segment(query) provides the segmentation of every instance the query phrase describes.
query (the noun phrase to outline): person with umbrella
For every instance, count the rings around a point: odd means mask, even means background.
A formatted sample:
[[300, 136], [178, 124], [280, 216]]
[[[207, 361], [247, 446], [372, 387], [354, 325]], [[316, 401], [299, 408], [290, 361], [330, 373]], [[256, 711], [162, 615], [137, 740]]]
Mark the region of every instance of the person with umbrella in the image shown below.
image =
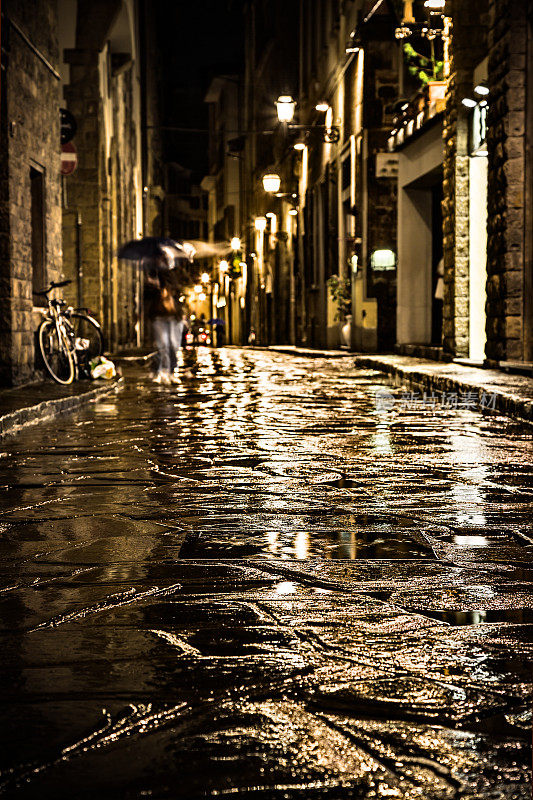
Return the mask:
[[209, 324], [215, 326], [216, 347], [220, 347], [224, 346], [225, 342], [225, 321], [221, 318], [216, 317], [209, 320]]
[[156, 267], [147, 273], [144, 296], [146, 313], [151, 322], [154, 344], [158, 352], [158, 367], [153, 379], [155, 383], [167, 385], [178, 381], [173, 372], [177, 364], [179, 351], [181, 347], [184, 323], [183, 318], [183, 308], [178, 298], [180, 290], [176, 283], [174, 271], [165, 268], [165, 263], [163, 259], [157, 262]]
[[184, 271], [177, 266], [183, 260], [192, 260], [192, 253], [185, 250], [183, 246], [170, 239], [159, 239], [155, 237], [147, 237], [141, 240], [130, 242], [119, 251], [118, 257], [142, 262], [146, 275], [144, 297], [145, 310], [148, 318], [151, 322], [154, 344], [158, 352], [158, 365], [153, 379], [155, 383], [169, 385], [179, 381], [173, 373], [178, 361], [178, 353], [181, 347], [184, 324], [182, 303], [178, 299], [181, 293], [179, 284], [180, 278], [185, 279]]

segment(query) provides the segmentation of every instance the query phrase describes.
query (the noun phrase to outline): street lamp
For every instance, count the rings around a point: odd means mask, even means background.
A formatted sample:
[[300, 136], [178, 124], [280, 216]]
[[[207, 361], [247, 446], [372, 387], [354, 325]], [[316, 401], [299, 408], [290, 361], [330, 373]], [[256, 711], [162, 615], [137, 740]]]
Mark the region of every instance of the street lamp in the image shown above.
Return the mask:
[[201, 280], [202, 283], [208, 283], [210, 279], [210, 277], [208, 273], [204, 272], [201, 276], [200, 280]]
[[267, 224], [267, 218], [264, 216], [260, 216], [255, 218], [254, 225], [255, 229], [260, 232], [264, 232], [266, 230]]
[[224, 259], [220, 261], [219, 266], [220, 270], [223, 272], [227, 271], [229, 269], [229, 265], [228, 261]]
[[293, 146], [294, 149], [298, 151], [302, 151], [306, 149], [306, 145], [304, 142], [300, 141], [298, 142], [296, 142]]
[[277, 98], [276, 105], [278, 120], [285, 123], [291, 122], [294, 117], [296, 103], [290, 95], [282, 95]]
[[319, 112], [326, 112], [328, 111], [330, 107], [328, 102], [326, 101], [322, 101], [318, 103], [317, 103], [315, 107], [315, 110]]
[[231, 239], [230, 246], [232, 251], [240, 251], [241, 249], [241, 240], [240, 238], [235, 236]]
[[276, 193], [280, 190], [281, 180], [280, 176], [274, 173], [270, 173], [263, 176], [262, 182], [265, 191], [271, 193]]

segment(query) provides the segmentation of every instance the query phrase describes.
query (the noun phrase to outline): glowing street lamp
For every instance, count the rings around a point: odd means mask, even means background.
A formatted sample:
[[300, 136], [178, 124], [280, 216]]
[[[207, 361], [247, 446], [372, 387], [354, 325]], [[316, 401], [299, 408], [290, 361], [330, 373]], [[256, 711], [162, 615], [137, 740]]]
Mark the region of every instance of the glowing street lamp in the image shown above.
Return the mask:
[[233, 251], [237, 251], [241, 250], [241, 239], [238, 237], [233, 237], [231, 240], [230, 246]]
[[210, 279], [210, 277], [208, 273], [204, 272], [201, 276], [200, 280], [201, 280], [202, 283], [208, 283]]
[[229, 264], [227, 260], [221, 260], [219, 264], [219, 267], [222, 272], [224, 272], [228, 270], [229, 268]]
[[281, 180], [279, 175], [274, 173], [270, 173], [263, 176], [262, 182], [265, 191], [271, 193], [276, 193], [280, 190]]
[[260, 216], [255, 218], [254, 225], [256, 230], [262, 232], [266, 231], [267, 223], [267, 218], [264, 216]]
[[325, 101], [320, 101], [322, 102], [317, 103], [315, 107], [315, 110], [319, 112], [326, 112], [330, 109], [329, 103]]
[[295, 150], [299, 151], [303, 151], [306, 149], [306, 145], [305, 143], [300, 141], [301, 142], [297, 142], [293, 145], [294, 149]]
[[276, 102], [276, 106], [278, 118], [279, 121], [287, 123], [292, 121], [294, 117], [296, 103], [290, 95], [281, 95]]

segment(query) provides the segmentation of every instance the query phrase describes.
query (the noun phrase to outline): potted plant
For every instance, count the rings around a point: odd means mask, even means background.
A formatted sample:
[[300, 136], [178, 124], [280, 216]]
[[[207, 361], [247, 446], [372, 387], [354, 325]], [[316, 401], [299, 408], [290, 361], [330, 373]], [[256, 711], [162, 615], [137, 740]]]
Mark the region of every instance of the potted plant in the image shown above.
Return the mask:
[[340, 323], [340, 328], [339, 332], [341, 341], [345, 346], [349, 346], [350, 331], [345, 329], [350, 328], [351, 316], [351, 282], [349, 278], [344, 278], [337, 275], [332, 275], [327, 281], [327, 285], [332, 299], [336, 304], [335, 321]]
[[414, 77], [418, 79], [424, 89], [427, 87], [429, 102], [438, 101], [445, 101], [446, 83], [444, 79], [444, 61], [438, 60], [435, 55], [434, 41], [430, 40], [431, 54], [429, 58], [419, 53], [408, 43], [404, 44], [404, 52], [406, 59], [409, 73]]

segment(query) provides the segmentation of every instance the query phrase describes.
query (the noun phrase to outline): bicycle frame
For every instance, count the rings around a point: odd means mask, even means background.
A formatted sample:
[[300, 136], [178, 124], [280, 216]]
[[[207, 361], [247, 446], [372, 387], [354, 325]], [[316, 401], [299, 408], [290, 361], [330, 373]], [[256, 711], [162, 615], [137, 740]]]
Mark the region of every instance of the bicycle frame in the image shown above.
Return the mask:
[[74, 330], [67, 317], [66, 314], [70, 309], [65, 309], [65, 311], [61, 311], [61, 306], [63, 305], [63, 301], [47, 298], [48, 304], [47, 310], [43, 312], [43, 318], [53, 322], [58, 336], [58, 341], [62, 342], [64, 347], [72, 353], [76, 372], [76, 379], [78, 376], [78, 363], [77, 352], [75, 344], [75, 335]]

